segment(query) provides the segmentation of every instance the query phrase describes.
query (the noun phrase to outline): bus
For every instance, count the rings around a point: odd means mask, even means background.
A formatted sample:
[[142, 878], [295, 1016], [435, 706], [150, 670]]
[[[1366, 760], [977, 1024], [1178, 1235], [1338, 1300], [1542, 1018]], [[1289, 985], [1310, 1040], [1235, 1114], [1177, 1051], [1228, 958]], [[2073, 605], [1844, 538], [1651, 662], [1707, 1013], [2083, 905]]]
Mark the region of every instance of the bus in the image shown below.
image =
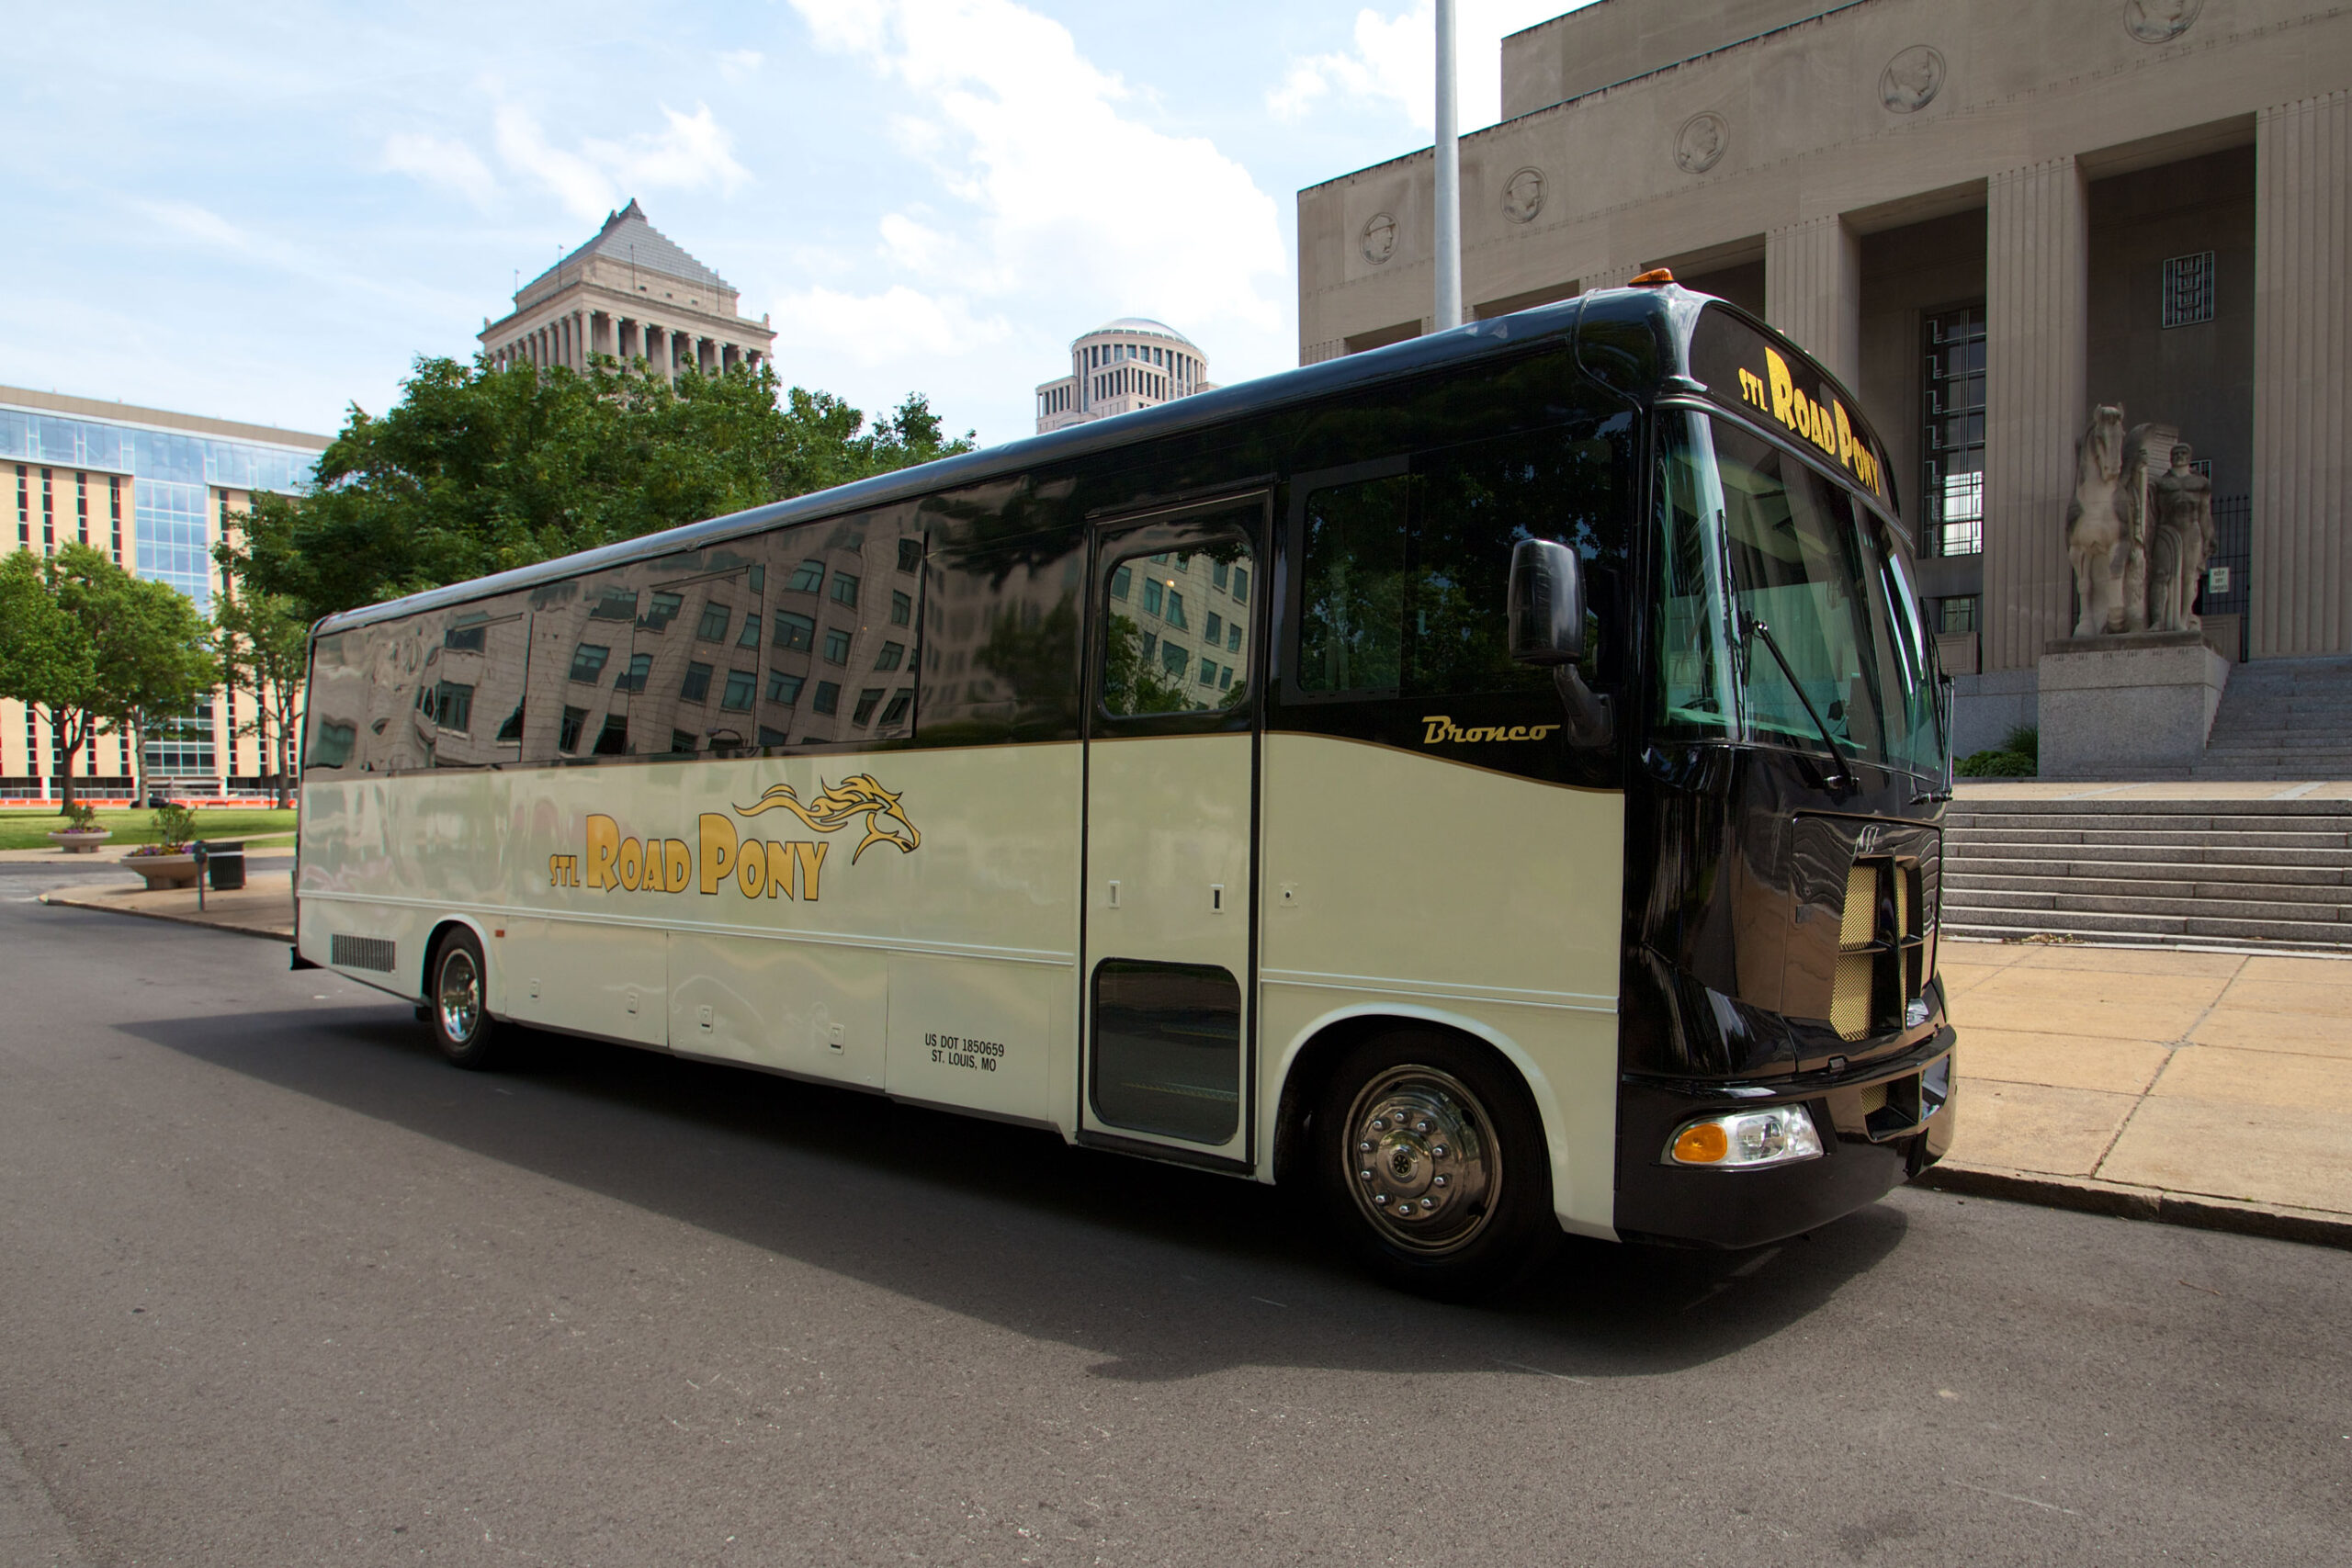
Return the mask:
[[1740, 1247], [1801, 1233], [1871, 1202], [1945, 1152], [1954, 1121], [1953, 1039], [1935, 971], [1940, 821], [1951, 789], [1947, 706], [1914, 589], [1887, 453], [1848, 390], [1786, 338], [1725, 303], [1654, 276], [1609, 290], [325, 619], [313, 630], [298, 843], [296, 958], [412, 1000], [451, 1062], [484, 1067], [514, 1025], [626, 1043], [1049, 1130], [1071, 1143], [1306, 1190], [1369, 1269], [1408, 1290], [1466, 1298], [1510, 1280], [1562, 1235]]

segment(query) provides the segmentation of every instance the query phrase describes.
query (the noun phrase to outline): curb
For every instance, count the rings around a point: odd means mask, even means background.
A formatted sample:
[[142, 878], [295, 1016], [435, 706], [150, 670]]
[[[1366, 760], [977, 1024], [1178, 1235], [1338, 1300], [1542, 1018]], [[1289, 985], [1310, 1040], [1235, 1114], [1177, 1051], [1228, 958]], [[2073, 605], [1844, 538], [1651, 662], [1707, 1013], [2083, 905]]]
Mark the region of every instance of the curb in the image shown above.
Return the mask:
[[39, 903], [54, 907], [70, 908], [155, 919], [272, 941], [291, 943], [294, 939], [291, 927], [266, 927], [163, 911], [127, 907], [119, 903], [93, 898], [63, 896], [56, 891], [38, 896]]
[[2352, 1215], [2166, 1192], [2157, 1189], [1943, 1162], [1929, 1168], [1913, 1179], [1911, 1185], [1962, 1195], [1984, 1197], [2137, 1220], [2352, 1250]]

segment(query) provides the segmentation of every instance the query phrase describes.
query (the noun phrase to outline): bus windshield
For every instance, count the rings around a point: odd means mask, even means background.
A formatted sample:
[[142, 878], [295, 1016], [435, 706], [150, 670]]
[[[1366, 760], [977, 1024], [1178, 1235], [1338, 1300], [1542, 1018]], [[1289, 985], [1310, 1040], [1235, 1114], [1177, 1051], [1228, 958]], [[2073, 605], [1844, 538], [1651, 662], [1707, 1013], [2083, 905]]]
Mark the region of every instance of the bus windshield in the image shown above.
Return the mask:
[[1818, 751], [1832, 745], [1840, 758], [1939, 776], [1944, 742], [1928, 643], [1899, 551], [1885, 524], [1844, 487], [1790, 453], [1731, 423], [1691, 411], [1666, 412], [1658, 447], [1663, 613], [1657, 619], [1664, 727], [1672, 732], [1709, 734]]

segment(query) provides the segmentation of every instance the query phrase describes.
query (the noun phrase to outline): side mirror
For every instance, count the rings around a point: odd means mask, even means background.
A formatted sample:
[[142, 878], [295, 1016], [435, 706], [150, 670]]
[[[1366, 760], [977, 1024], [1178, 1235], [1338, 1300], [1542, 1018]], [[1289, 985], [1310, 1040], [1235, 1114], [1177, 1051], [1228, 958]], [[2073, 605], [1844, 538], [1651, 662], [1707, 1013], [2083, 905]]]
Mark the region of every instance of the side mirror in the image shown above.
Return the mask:
[[1586, 606], [1579, 558], [1565, 545], [1547, 540], [1525, 539], [1513, 546], [1508, 587], [1509, 649], [1513, 661], [1538, 666], [1574, 664], [1583, 659], [1586, 632]]

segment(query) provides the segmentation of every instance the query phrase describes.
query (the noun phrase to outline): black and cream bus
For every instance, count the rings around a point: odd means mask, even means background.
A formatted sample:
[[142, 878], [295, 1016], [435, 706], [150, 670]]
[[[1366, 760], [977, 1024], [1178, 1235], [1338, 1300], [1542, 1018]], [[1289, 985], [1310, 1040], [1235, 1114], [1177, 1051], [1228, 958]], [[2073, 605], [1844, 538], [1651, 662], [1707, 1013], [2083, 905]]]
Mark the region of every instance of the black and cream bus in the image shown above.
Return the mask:
[[1944, 716], [1885, 456], [1849, 393], [1787, 340], [1720, 301], [1653, 279], [329, 619], [314, 632], [301, 798], [296, 957], [415, 1000], [452, 1061], [486, 1065], [507, 1024], [616, 1041], [1050, 1129], [1074, 1143], [1319, 1190], [1330, 1219], [1386, 1278], [1439, 1293], [1486, 1288], [1558, 1235], [1760, 1244], [1861, 1207], [1941, 1155], [1953, 1125], [1952, 1041], [1935, 974], [1939, 825], [1950, 780]]

